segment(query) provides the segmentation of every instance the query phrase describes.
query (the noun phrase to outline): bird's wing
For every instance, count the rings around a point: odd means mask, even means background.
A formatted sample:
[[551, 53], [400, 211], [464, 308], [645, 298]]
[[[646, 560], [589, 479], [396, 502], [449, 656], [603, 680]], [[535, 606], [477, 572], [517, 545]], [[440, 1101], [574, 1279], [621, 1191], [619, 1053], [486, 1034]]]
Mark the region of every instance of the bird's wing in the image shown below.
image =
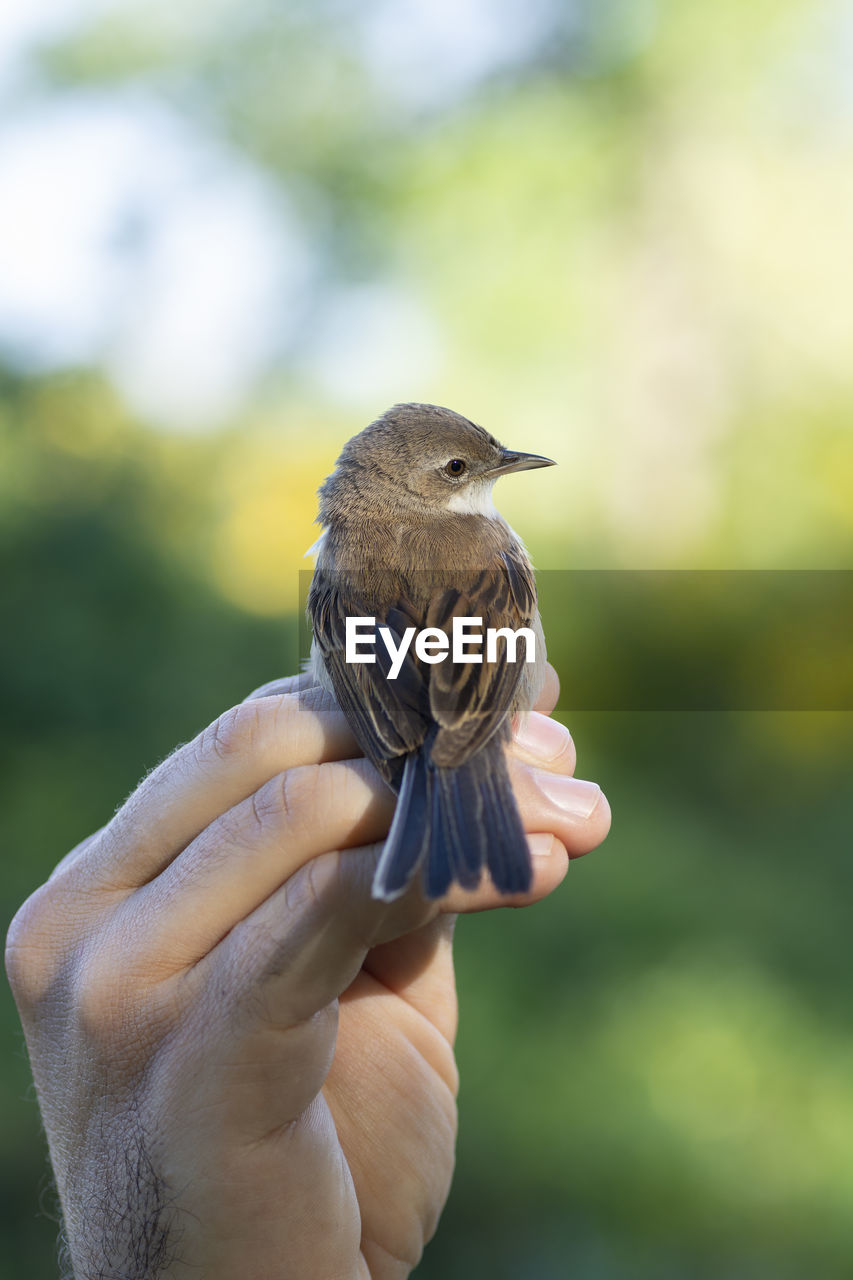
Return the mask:
[[[497, 644], [497, 661], [477, 663], [457, 663], [448, 659], [432, 667], [429, 682], [429, 700], [431, 715], [440, 727], [430, 752], [434, 763], [442, 767], [454, 767], [465, 761], [499, 732], [508, 733], [509, 715], [522, 677], [524, 646], [519, 647], [514, 664], [507, 661], [505, 644]], [[433, 598], [425, 624], [451, 633], [454, 616], [482, 618], [482, 628], [529, 627], [536, 610], [536, 591], [532, 568], [520, 546], [501, 553], [489, 568], [459, 578], [460, 587], [445, 590]]]
[[367, 756], [396, 790], [401, 782], [404, 757], [421, 746], [430, 733], [430, 758], [440, 767], [456, 767], [485, 745], [497, 733], [506, 729], [522, 675], [523, 644], [514, 664], [507, 661], [505, 645], [499, 644], [496, 662], [466, 663], [455, 663], [450, 656], [435, 664], [422, 664], [410, 645], [396, 680], [389, 679], [390, 658], [384, 644], [376, 642], [374, 663], [345, 662], [345, 618], [375, 616], [377, 626], [389, 626], [397, 646], [407, 627], [435, 627], [452, 637], [453, 617], [480, 617], [483, 628], [528, 627], [536, 609], [535, 579], [522, 548], [514, 547], [499, 554], [487, 569], [450, 575], [456, 586], [437, 588], [429, 600], [425, 615], [402, 596], [390, 607], [379, 609], [370, 602], [371, 591], [360, 583], [358, 575], [316, 570], [307, 601], [314, 634], [339, 704]]
[[407, 600], [401, 598], [393, 607], [382, 610], [369, 603], [369, 593], [359, 584], [358, 575], [316, 570], [309, 590], [308, 609], [315, 637], [338, 702], [363, 750], [385, 779], [397, 790], [402, 779], [404, 757], [422, 745], [431, 723], [428, 695], [422, 671], [410, 646], [396, 679], [389, 680], [390, 657], [386, 646], [377, 639], [374, 663], [347, 663], [345, 659], [345, 630], [347, 617], [376, 617], [376, 626], [389, 626], [397, 646], [406, 627], [420, 628], [424, 623]]

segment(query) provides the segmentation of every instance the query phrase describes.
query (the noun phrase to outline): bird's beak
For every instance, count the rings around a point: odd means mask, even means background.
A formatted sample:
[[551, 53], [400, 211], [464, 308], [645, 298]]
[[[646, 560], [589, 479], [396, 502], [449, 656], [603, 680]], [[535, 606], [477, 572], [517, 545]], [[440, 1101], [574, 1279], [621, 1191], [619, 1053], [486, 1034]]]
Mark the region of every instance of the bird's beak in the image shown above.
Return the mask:
[[490, 469], [489, 475], [496, 476], [514, 472], [556, 465], [553, 460], [543, 456], [509, 450], [503, 450], [501, 461], [498, 465]]

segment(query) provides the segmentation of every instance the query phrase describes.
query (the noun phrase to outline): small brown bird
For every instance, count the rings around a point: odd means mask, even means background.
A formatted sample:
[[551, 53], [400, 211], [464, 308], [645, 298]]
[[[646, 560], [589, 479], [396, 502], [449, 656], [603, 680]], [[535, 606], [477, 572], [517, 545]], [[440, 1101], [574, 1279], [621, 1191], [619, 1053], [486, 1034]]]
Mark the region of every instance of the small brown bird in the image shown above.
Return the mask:
[[[374, 878], [372, 896], [389, 901], [402, 894], [420, 867], [426, 896], [441, 897], [453, 882], [474, 888], [486, 866], [498, 890], [507, 894], [527, 891], [532, 879], [527, 843], [509, 779], [505, 755], [513, 716], [533, 707], [542, 685], [546, 658], [533, 570], [521, 541], [492, 505], [492, 488], [497, 478], [511, 472], [553, 465], [549, 458], [508, 450], [482, 428], [451, 410], [428, 404], [401, 404], [392, 408], [348, 442], [320, 490], [319, 522], [325, 530], [313, 549], [317, 557], [307, 605], [313, 631], [312, 668], [318, 681], [334, 694], [364, 752], [398, 796], [394, 818]], [[479, 647], [475, 622], [486, 639], [490, 628], [520, 632], [513, 646], [506, 635]], [[371, 648], [371, 622], [379, 631]]]

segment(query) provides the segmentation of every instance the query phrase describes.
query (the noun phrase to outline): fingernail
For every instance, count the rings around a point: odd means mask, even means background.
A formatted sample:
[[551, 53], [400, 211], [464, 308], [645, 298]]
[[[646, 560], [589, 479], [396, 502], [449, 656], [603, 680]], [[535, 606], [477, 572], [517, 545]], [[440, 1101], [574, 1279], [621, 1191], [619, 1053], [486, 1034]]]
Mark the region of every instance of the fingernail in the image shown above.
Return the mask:
[[524, 718], [520, 723], [514, 734], [515, 741], [525, 751], [545, 761], [553, 761], [567, 749], [571, 742], [571, 736], [567, 728], [557, 721], [547, 716], [532, 711], [529, 716]]
[[545, 771], [535, 770], [536, 784], [541, 792], [564, 813], [580, 819], [588, 819], [597, 807], [601, 794], [600, 786], [593, 782], [560, 776]]
[[548, 833], [535, 833], [527, 836], [527, 841], [529, 850], [531, 857], [544, 859], [551, 857], [554, 851], [556, 843], [554, 837]]

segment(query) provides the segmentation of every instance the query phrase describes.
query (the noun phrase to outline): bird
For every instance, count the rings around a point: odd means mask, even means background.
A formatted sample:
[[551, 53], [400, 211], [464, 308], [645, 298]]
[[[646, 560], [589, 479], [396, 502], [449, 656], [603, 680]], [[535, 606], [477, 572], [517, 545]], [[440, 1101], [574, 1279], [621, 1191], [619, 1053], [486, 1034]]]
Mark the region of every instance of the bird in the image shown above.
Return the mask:
[[[421, 892], [428, 900], [443, 897], [453, 884], [474, 890], [486, 868], [499, 894], [527, 893], [533, 880], [529, 853], [505, 758], [514, 718], [531, 710], [544, 684], [546, 653], [533, 569], [523, 542], [493, 506], [492, 489], [498, 478], [509, 473], [555, 465], [551, 458], [505, 448], [488, 430], [448, 408], [429, 403], [397, 403], [348, 441], [318, 492], [321, 534], [311, 551], [316, 558], [306, 606], [313, 635], [309, 665], [316, 682], [334, 696], [362, 750], [397, 797], [393, 819], [373, 876], [372, 897], [390, 903], [406, 891], [420, 871]], [[469, 627], [475, 619], [484, 627], [532, 633], [534, 660], [496, 645], [492, 661], [472, 642], [458, 662], [451, 643], [454, 627]], [[369, 620], [384, 631], [383, 642], [348, 662], [348, 618], [364, 629]], [[421, 631], [426, 643], [403, 646]]]

